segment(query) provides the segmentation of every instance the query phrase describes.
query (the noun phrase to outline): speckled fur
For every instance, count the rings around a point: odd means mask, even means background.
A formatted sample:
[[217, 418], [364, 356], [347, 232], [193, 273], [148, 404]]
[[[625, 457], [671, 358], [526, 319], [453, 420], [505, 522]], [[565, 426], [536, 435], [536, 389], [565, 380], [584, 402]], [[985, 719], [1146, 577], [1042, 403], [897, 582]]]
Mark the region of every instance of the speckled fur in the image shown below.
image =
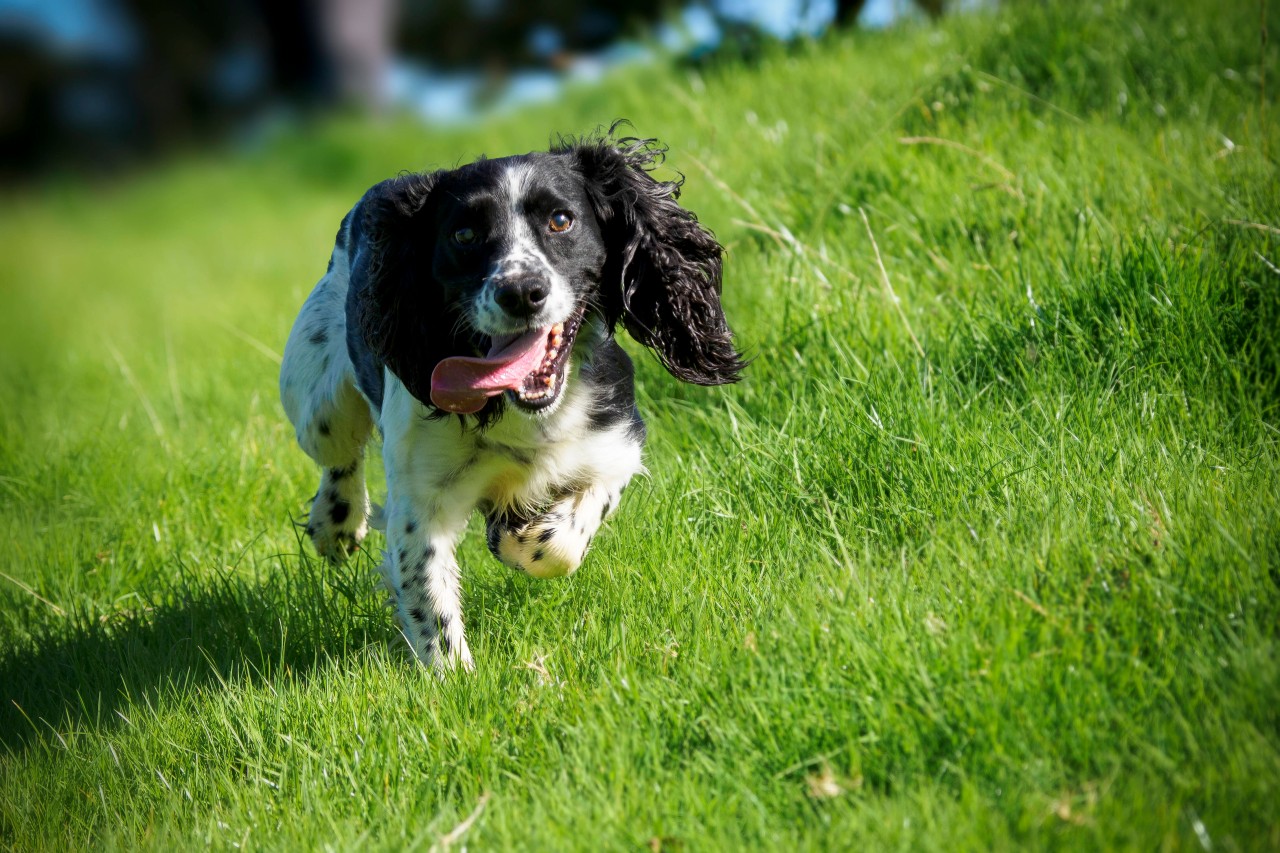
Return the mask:
[[[624, 487], [642, 468], [645, 428], [635, 406], [632, 363], [611, 336], [619, 323], [655, 352], [670, 372], [687, 381], [713, 385], [734, 381], [743, 367], [720, 307], [720, 246], [675, 200], [680, 185], [654, 181], [647, 172], [661, 152], [646, 140], [615, 140], [610, 136], [563, 142], [549, 153], [478, 162], [451, 172], [403, 176], [374, 186], [343, 221], [328, 270], [304, 304], [286, 346], [280, 381], [281, 398], [300, 445], [323, 469], [306, 528], [318, 552], [334, 562], [350, 556], [373, 523], [386, 534], [381, 570], [406, 641], [418, 659], [437, 668], [473, 665], [464, 630], [457, 547], [473, 512], [485, 514], [489, 548], [503, 563], [534, 578], [561, 577], [578, 570], [600, 525], [618, 507]], [[584, 317], [555, 393], [535, 405], [498, 395], [474, 415], [452, 416], [430, 403], [432, 368], [447, 356], [482, 354], [498, 336], [567, 322], [571, 316]], [[370, 506], [364, 479], [364, 449], [376, 423], [382, 435], [388, 494], [385, 509]], [[547, 298], [517, 314], [493, 296], [514, 275], [537, 277]], [[483, 236], [477, 246], [449, 247], [448, 238], [463, 220]], [[573, 234], [545, 229], [547, 204], [574, 217]]]

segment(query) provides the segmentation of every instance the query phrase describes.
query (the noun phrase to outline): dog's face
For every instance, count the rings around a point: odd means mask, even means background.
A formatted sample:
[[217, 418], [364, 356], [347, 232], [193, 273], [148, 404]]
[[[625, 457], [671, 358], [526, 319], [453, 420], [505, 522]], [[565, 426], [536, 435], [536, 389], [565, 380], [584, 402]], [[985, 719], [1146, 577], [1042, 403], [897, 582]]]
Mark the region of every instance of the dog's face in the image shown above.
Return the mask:
[[546, 326], [568, 320], [582, 298], [597, 287], [606, 254], [604, 240], [581, 176], [566, 158], [544, 153], [479, 162], [446, 174], [436, 186], [442, 200], [435, 206], [435, 249], [432, 272], [443, 289], [446, 301], [458, 303], [475, 330], [493, 336], [521, 333], [531, 326]]
[[720, 307], [720, 245], [677, 201], [679, 184], [657, 182], [647, 173], [658, 153], [648, 141], [591, 139], [559, 145], [548, 152], [476, 162], [454, 170], [397, 178], [374, 187], [362, 202], [365, 252], [352, 263], [358, 325], [366, 343], [419, 400], [443, 412], [491, 417], [506, 402], [529, 414], [552, 409], [564, 393], [579, 331], [590, 322], [610, 332], [620, 321], [637, 340], [651, 348], [674, 376], [703, 385], [735, 381], [743, 365]]
[[[445, 359], [433, 369], [432, 401], [442, 408], [456, 412], [480, 401], [476, 395], [501, 388], [507, 401], [528, 412], [551, 408], [563, 392], [571, 352], [587, 312], [599, 307], [599, 286], [607, 254], [605, 240], [582, 178], [569, 156], [534, 154], [475, 163], [442, 175], [434, 189], [432, 276], [440, 288], [444, 305], [453, 307], [460, 325], [488, 341], [489, 364], [480, 380], [470, 373], [476, 362]], [[519, 370], [532, 351], [543, 357], [518, 383], [500, 374], [507, 363]]]

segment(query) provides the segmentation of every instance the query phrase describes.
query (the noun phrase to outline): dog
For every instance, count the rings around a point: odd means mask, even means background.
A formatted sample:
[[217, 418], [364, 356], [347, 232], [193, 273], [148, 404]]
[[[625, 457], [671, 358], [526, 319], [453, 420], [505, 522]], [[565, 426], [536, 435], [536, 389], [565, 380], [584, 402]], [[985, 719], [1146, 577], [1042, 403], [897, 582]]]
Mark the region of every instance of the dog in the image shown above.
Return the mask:
[[[381, 571], [404, 636], [419, 660], [438, 669], [474, 666], [464, 633], [455, 549], [475, 509], [486, 518], [488, 548], [502, 563], [538, 579], [568, 575], [579, 567], [599, 526], [618, 507], [623, 488], [642, 468], [646, 428], [635, 404], [632, 361], [613, 337], [620, 324], [680, 381], [714, 386], [737, 381], [746, 365], [721, 306], [722, 246], [678, 200], [683, 180], [661, 181], [649, 174], [667, 152], [655, 139], [618, 138], [616, 124], [607, 131], [556, 141], [547, 151], [478, 161], [450, 170], [401, 175], [373, 186], [342, 220], [326, 272], [305, 302], [286, 343], [280, 378], [281, 401], [302, 448], [323, 469], [306, 528], [317, 552], [335, 563], [348, 557], [372, 526], [385, 530], [386, 546]], [[364, 478], [364, 449], [376, 424], [382, 436], [387, 493], [384, 509], [371, 507]]]

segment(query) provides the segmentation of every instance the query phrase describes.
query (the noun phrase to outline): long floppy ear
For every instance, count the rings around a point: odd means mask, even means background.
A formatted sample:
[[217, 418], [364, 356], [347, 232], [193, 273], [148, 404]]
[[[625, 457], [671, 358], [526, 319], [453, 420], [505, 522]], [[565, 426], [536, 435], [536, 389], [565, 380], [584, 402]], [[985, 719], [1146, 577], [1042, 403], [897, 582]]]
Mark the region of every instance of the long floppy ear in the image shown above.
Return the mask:
[[436, 363], [450, 354], [467, 351], [456, 341], [441, 289], [433, 282], [431, 270], [435, 239], [431, 193], [443, 172], [403, 175], [371, 187], [355, 210], [353, 227], [357, 229], [348, 303], [348, 322], [369, 348], [419, 401], [430, 404], [430, 375]]
[[576, 158], [605, 237], [608, 255], [601, 285], [606, 318], [612, 326], [620, 320], [635, 339], [653, 350], [669, 373], [686, 382], [712, 386], [737, 381], [746, 362], [736, 349], [721, 304], [721, 246], [710, 232], [699, 223], [695, 215], [677, 203], [683, 179], [659, 182], [649, 173], [663, 158], [665, 151], [654, 139], [613, 138], [616, 123], [607, 135], [561, 141], [552, 151]]

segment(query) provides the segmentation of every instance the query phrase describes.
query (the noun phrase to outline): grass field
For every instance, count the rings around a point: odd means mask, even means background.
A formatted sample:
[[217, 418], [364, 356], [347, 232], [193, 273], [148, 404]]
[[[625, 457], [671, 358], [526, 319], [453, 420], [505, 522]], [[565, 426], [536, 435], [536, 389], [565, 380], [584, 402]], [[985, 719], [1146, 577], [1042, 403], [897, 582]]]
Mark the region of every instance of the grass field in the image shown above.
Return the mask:
[[[1280, 156], [1278, 38], [1262, 47], [1259, 3], [1104, 1], [1014, 8], [877, 34], [848, 34], [704, 68], [643, 69], [466, 132], [335, 121], [233, 157], [191, 156], [104, 187], [56, 181], [6, 197], [0, 215], [0, 533], [8, 543], [0, 587], [0, 845], [7, 848], [528, 849], [1280, 849]], [[757, 357], [744, 383], [723, 390], [680, 387], [635, 346], [651, 476], [633, 487], [581, 571], [567, 582], [530, 582], [491, 560], [474, 528], [461, 552], [474, 673], [437, 682], [408, 661], [371, 577], [380, 539], [341, 570], [317, 563], [295, 529], [316, 481], [275, 399], [278, 357], [296, 309], [324, 268], [339, 219], [366, 186], [395, 172], [544, 147], [553, 132], [584, 132], [622, 115], [671, 146], [670, 166], [688, 174], [685, 200], [727, 245], [726, 306], [742, 343]], [[1280, 4], [1264, 11], [1280, 32]]]

